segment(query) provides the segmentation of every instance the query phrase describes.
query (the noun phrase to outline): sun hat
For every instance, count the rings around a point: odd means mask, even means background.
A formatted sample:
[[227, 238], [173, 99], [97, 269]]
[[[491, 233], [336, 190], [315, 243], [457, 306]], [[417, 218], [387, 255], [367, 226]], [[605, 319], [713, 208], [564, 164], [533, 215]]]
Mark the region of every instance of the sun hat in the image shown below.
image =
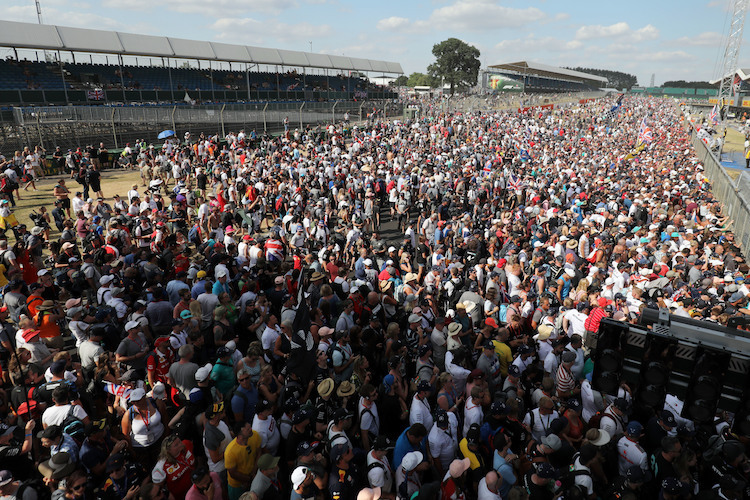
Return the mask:
[[66, 477], [72, 473], [76, 468], [76, 464], [71, 461], [70, 453], [66, 452], [58, 452], [48, 460], [43, 462], [38, 465], [39, 472], [47, 479], [61, 479]]
[[332, 378], [326, 378], [318, 384], [317, 391], [321, 397], [327, 397], [331, 395], [334, 389], [335, 383]]
[[471, 467], [471, 461], [468, 457], [463, 459], [456, 459], [450, 464], [449, 469], [449, 473], [452, 478], [458, 478]]

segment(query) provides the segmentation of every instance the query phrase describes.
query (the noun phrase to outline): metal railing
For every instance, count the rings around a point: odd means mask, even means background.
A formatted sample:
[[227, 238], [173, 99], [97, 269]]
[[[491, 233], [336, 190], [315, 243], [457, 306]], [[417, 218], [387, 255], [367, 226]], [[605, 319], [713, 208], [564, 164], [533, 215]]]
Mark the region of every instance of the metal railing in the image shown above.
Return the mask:
[[691, 128], [691, 142], [696, 152], [698, 159], [704, 167], [704, 172], [711, 184], [711, 190], [715, 198], [723, 204], [722, 214], [729, 217], [733, 222], [731, 229], [735, 236], [735, 241], [740, 241], [743, 249], [747, 249], [750, 244], [750, 189], [750, 183], [743, 174], [735, 181], [731, 178], [716, 156], [697, 135], [697, 130], [690, 121], [688, 115], [683, 111], [686, 121]]
[[116, 107], [90, 106], [13, 107], [12, 118], [6, 114], [0, 115], [0, 151], [7, 156], [26, 146], [40, 145], [50, 152], [56, 146], [71, 148], [104, 142], [108, 148], [119, 148], [139, 138], [154, 141], [161, 130], [170, 129], [180, 134], [189, 130], [194, 136], [202, 133], [224, 137], [228, 132], [241, 130], [272, 133], [284, 131], [286, 119], [290, 129], [340, 122], [347, 117], [353, 122], [364, 122], [372, 116], [395, 118], [403, 115], [403, 104], [391, 101], [337, 101], [333, 102], [257, 103], [238, 103], [200, 106]]

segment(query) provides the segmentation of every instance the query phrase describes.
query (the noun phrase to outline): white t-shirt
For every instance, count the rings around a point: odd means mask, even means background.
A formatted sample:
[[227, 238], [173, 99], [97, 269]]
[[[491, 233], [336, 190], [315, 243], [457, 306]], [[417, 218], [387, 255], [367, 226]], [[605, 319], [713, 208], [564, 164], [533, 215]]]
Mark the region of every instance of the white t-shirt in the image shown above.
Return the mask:
[[455, 459], [456, 453], [456, 448], [454, 439], [449, 435], [450, 427], [443, 429], [434, 424], [428, 435], [428, 439], [430, 452], [433, 458], [439, 460], [443, 469], [447, 470], [451, 462]]
[[431, 414], [431, 409], [427, 400], [425, 399], [420, 401], [415, 394], [412, 400], [409, 417], [410, 425], [417, 423], [422, 423], [429, 430], [433, 424], [433, 418]]
[[478, 500], [501, 500], [500, 494], [491, 492], [488, 488], [486, 482], [486, 478], [482, 478], [479, 483], [478, 488]]
[[260, 419], [256, 413], [253, 419], [252, 427], [254, 431], [258, 432], [261, 437], [261, 447], [267, 449], [267, 452], [274, 456], [277, 452], [281, 437], [279, 428], [273, 416], [270, 416], [265, 420]]
[[61, 406], [53, 406], [46, 409], [43, 414], [42, 418], [42, 422], [45, 428], [51, 425], [61, 425], [68, 415], [69, 413], [74, 416], [82, 420], [89, 416], [81, 406], [68, 404]]

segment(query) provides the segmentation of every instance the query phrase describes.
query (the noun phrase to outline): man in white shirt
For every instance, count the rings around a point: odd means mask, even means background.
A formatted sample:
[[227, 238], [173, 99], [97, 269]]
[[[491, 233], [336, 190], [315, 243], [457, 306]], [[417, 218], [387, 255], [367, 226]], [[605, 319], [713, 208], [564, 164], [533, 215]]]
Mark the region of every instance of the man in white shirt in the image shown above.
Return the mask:
[[67, 386], [63, 385], [53, 389], [52, 398], [55, 405], [50, 407], [45, 410], [42, 416], [42, 424], [45, 429], [52, 425], [62, 425], [66, 418], [70, 415], [79, 419], [85, 424], [89, 423], [89, 417], [83, 408], [78, 405], [72, 405], [70, 402], [70, 394]]
[[368, 483], [371, 488], [381, 488], [381, 498], [392, 498], [392, 493], [394, 493], [394, 473], [391, 465], [387, 457], [387, 452], [395, 447], [392, 443], [386, 436], [378, 436], [374, 443], [373, 449], [368, 453], [366, 458]]
[[435, 418], [435, 422], [428, 435], [429, 449], [430, 453], [434, 460], [434, 464], [438, 471], [438, 476], [443, 477], [448, 470], [451, 462], [456, 458], [457, 441], [457, 437], [452, 435], [449, 423], [449, 418], [447, 412], [442, 409], [438, 409]]
[[597, 459], [598, 451], [595, 445], [588, 443], [582, 446], [580, 452], [576, 458], [573, 465], [574, 484], [579, 485], [586, 494], [588, 499], [595, 499], [596, 497], [593, 488], [593, 481], [590, 467], [593, 462]]
[[559, 417], [559, 413], [554, 409], [555, 405], [551, 398], [544, 396], [540, 400], [539, 407], [534, 409], [527, 413], [523, 421], [524, 426], [531, 429], [531, 433], [534, 440], [538, 442], [547, 435], [551, 422]]
[[261, 438], [261, 448], [268, 454], [275, 455], [278, 449], [281, 438], [279, 428], [272, 414], [273, 410], [273, 406], [268, 400], [261, 400], [257, 403], [256, 410], [256, 415], [254, 416], [252, 425], [253, 431], [258, 432]]
[[470, 396], [466, 401], [464, 411], [463, 436], [467, 435], [470, 425], [475, 423], [481, 425], [483, 421], [483, 413], [482, 406], [485, 396], [485, 391], [483, 387], [473, 386], [471, 392]]
[[618, 467], [621, 475], [626, 475], [628, 468], [634, 465], [641, 467], [645, 473], [648, 469], [648, 456], [644, 449], [637, 443], [643, 433], [643, 427], [638, 421], [630, 421], [627, 426], [625, 435], [620, 438], [617, 444], [618, 454]]
[[410, 426], [416, 423], [422, 423], [426, 429], [431, 429], [433, 424], [433, 418], [431, 412], [431, 408], [427, 398], [432, 390], [432, 386], [426, 381], [423, 380], [418, 383], [417, 390], [413, 397], [410, 410], [409, 419]]

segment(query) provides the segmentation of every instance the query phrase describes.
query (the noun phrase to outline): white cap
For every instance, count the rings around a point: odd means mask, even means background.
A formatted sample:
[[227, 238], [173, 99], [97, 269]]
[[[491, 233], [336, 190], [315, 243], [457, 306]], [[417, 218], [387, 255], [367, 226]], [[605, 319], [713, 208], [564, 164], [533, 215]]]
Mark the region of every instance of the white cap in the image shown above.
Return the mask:
[[565, 272], [569, 277], [574, 277], [575, 275], [575, 271], [571, 269], [566, 269]]
[[388, 248], [388, 251], [389, 253], [397, 251], [395, 250], [397, 249], [393, 246], [392, 246]]
[[130, 331], [132, 329], [140, 327], [140, 323], [139, 323], [136, 321], [130, 321], [126, 323], [125, 328], [126, 331]]
[[291, 478], [293, 489], [297, 490], [307, 477], [308, 469], [307, 467], [296, 467], [292, 473]]
[[230, 350], [232, 351], [236, 350], [236, 344], [233, 340], [229, 340], [231, 341], [226, 342], [225, 347]]
[[142, 388], [135, 388], [130, 394], [128, 398], [129, 401], [132, 402], [138, 401], [142, 399], [146, 396], [146, 391]]
[[105, 275], [100, 277], [99, 283], [102, 285], [105, 285], [109, 283], [113, 280], [114, 280], [114, 276], [112, 275]]
[[196, 371], [195, 376], [196, 381], [201, 382], [207, 380], [213, 368], [212, 364], [208, 363]]
[[413, 470], [422, 462], [423, 458], [423, 454], [417, 451], [413, 451], [406, 454], [402, 460], [401, 466], [408, 472]]
[[38, 277], [45, 276], [43, 275], [49, 274], [49, 270], [45, 269], [43, 269], [37, 272], [37, 274]]
[[223, 269], [219, 269], [216, 274], [217, 279], [218, 278], [227, 276], [227, 271]]
[[368, 258], [364, 260], [363, 263], [366, 266], [372, 266], [373, 264], [372, 260]]

